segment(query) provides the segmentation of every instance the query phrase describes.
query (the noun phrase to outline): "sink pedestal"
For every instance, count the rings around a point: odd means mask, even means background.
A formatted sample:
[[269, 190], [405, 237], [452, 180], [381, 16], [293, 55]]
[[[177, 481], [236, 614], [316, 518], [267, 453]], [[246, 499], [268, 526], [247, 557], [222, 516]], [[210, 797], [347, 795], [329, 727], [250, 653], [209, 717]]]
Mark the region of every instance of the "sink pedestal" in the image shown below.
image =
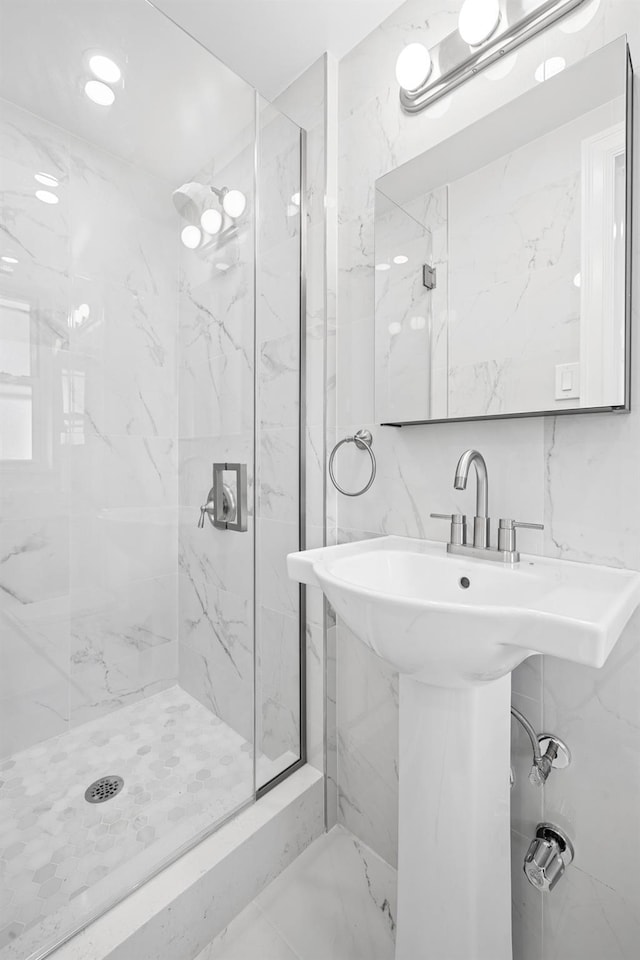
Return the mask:
[[398, 911], [396, 960], [512, 960], [511, 937], [510, 798], [510, 674], [485, 685], [454, 689], [429, 685], [400, 674]]

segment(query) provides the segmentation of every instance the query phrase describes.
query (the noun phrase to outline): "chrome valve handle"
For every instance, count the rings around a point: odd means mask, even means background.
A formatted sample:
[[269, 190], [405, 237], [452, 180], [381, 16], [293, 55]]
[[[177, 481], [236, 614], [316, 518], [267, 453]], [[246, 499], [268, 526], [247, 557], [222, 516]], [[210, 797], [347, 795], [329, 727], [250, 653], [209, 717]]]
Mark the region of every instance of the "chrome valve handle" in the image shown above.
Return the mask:
[[444, 519], [450, 521], [450, 544], [464, 545], [466, 543], [467, 523], [467, 519], [465, 515], [453, 513], [453, 514], [430, 513], [430, 517], [437, 519]]

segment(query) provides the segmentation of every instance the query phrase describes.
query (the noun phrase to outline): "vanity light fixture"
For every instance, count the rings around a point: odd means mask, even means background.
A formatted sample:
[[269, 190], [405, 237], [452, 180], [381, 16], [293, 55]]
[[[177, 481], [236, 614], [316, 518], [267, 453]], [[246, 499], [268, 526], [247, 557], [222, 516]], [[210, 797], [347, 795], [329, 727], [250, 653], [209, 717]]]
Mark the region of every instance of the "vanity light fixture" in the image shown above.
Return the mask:
[[396, 65], [396, 77], [401, 87], [406, 90], [418, 90], [428, 79], [432, 70], [432, 62], [429, 50], [421, 43], [415, 42], [407, 45], [399, 54]]
[[464, 0], [459, 16], [458, 29], [461, 37], [469, 46], [477, 47], [490, 37], [495, 31], [501, 19], [501, 14], [499, 0]]
[[234, 189], [227, 189], [222, 191], [222, 205], [225, 212], [234, 219], [239, 218], [244, 212], [247, 203], [245, 195], [240, 190]]
[[220, 230], [222, 226], [223, 220], [222, 214], [216, 208], [210, 207], [201, 213], [200, 222], [202, 227], [205, 232], [211, 235], [217, 234]]
[[194, 225], [186, 225], [181, 232], [181, 240], [184, 246], [192, 250], [197, 248], [200, 244], [202, 237], [201, 229]]
[[[418, 42], [409, 43], [399, 54], [396, 66], [396, 75], [400, 88], [400, 100], [403, 111], [408, 114], [420, 113], [489, 66], [500, 63], [525, 42], [585, 4], [584, 19], [571, 18], [572, 28], [578, 31], [594, 17], [600, 0], [528, 0], [526, 5], [520, 0], [464, 0], [460, 10], [458, 29], [430, 49]], [[590, 9], [588, 19], [585, 12], [595, 3], [595, 9]], [[552, 74], [547, 70], [543, 79], [548, 79]], [[498, 72], [492, 79], [498, 79]]]

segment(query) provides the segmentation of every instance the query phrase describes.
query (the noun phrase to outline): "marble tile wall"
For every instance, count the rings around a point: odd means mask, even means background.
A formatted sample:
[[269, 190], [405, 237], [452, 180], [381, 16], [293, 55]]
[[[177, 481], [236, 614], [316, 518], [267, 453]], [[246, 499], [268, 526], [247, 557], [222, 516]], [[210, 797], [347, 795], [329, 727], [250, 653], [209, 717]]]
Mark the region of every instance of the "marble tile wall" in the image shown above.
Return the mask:
[[[452, 490], [452, 472], [458, 455], [471, 444], [484, 452], [490, 472], [490, 513], [546, 522], [545, 534], [523, 531], [522, 548], [529, 552], [639, 568], [640, 534], [637, 377], [631, 414], [380, 428], [374, 418], [373, 368], [374, 262], [373, 227], [375, 179], [534, 85], [533, 71], [545, 58], [559, 54], [570, 64], [626, 32], [636, 61], [640, 55], [640, 22], [636, 0], [590, 0], [591, 19], [581, 30], [576, 19], [550, 29], [520, 50], [510, 73], [501, 79], [482, 74], [433, 110], [412, 118], [401, 114], [393, 69], [399, 48], [414, 39], [433, 44], [456, 27], [459, 1], [409, 0], [341, 61], [339, 95], [339, 263], [337, 349], [337, 422], [340, 436], [366, 425], [373, 432], [380, 473], [371, 491], [361, 498], [328, 503], [328, 523], [342, 539], [391, 533], [446, 539], [447, 530], [429, 518], [430, 511], [468, 511], [469, 495]], [[536, 657], [513, 674], [513, 700], [536, 722], [569, 742], [575, 760], [565, 776], [554, 776], [542, 794], [527, 785], [528, 758], [519, 731], [514, 729], [513, 760], [517, 779], [513, 797], [514, 955], [517, 960], [632, 958], [637, 950], [640, 898], [635, 865], [640, 855], [640, 690], [639, 619], [633, 619], [608, 664], [599, 672]], [[397, 808], [397, 747], [394, 730], [395, 678], [337, 623], [337, 666], [338, 796], [340, 821], [391, 863], [396, 861], [394, 826]], [[552, 895], [543, 899], [525, 883], [521, 870], [523, 851], [540, 815], [565, 825], [577, 845], [577, 861]], [[365, 476], [367, 459], [347, 452], [342, 465], [344, 480], [356, 484]], [[635, 325], [638, 321], [640, 279], [634, 276]], [[384, 735], [378, 735], [383, 714], [389, 713]], [[637, 337], [632, 362], [640, 362]], [[635, 200], [636, 241], [640, 213]], [[634, 176], [640, 175], [637, 149]]]
[[[24, 328], [3, 335], [3, 387], [6, 391], [16, 344], [29, 344], [33, 418], [33, 447], [22, 463], [6, 459], [1, 464], [0, 586], [2, 627], [1, 754], [11, 753], [165, 688], [177, 678], [176, 607], [176, 355], [177, 241], [169, 186], [149, 173], [104, 152], [6, 101], [1, 104], [2, 220], [1, 254], [18, 262], [3, 265], [0, 277], [3, 317], [18, 304]], [[35, 173], [49, 174], [58, 203], [44, 203], [35, 197]], [[7, 407], [2, 414], [7, 431]]]
[[581, 402], [556, 399], [555, 365], [580, 362], [580, 289], [573, 279], [580, 274], [582, 206], [582, 165], [581, 146], [584, 140], [620, 121], [624, 106], [614, 100], [531, 142], [449, 185], [449, 416], [466, 417], [479, 410], [489, 415], [512, 411], [551, 410]]
[[[255, 96], [249, 87], [235, 106], [247, 118], [243, 132], [204, 169], [191, 172], [188, 178], [203, 184], [242, 190], [247, 198], [247, 208], [239, 220], [236, 234], [221, 242], [212, 241], [199, 250], [181, 250], [178, 308], [179, 346], [178, 378], [179, 450], [178, 616], [180, 685], [246, 739], [253, 743], [254, 617], [253, 467], [254, 425], [254, 178]], [[200, 505], [205, 503], [212, 481], [213, 462], [247, 463], [248, 491], [248, 531], [232, 532], [214, 527], [206, 520], [203, 530], [197, 527]]]
[[301, 135], [299, 126], [275, 106], [259, 99], [258, 121], [257, 178], [260, 207], [257, 228], [256, 351], [257, 361], [256, 510], [257, 606], [256, 629], [258, 710], [257, 721], [259, 752], [284, 768], [300, 753], [299, 647], [300, 611], [298, 586], [287, 578], [286, 555], [299, 545], [300, 421], [300, 363], [301, 175]]

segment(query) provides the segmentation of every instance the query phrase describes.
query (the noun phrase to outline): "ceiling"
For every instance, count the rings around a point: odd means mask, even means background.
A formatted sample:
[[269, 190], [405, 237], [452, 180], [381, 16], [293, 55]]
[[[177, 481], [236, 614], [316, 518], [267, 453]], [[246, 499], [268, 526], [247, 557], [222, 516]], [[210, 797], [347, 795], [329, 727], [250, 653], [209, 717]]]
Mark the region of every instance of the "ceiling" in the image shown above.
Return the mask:
[[[384, 19], [402, 0], [0, 0], [0, 97], [81, 138], [172, 183], [180, 183], [211, 161], [221, 166], [226, 152], [250, 139], [255, 107], [253, 85], [268, 99], [272, 99], [327, 50], [339, 58]], [[108, 55], [120, 65], [124, 78], [115, 87], [115, 103], [106, 110], [89, 101], [83, 87], [90, 75], [87, 58], [96, 51]], [[192, 36], [180, 30], [154, 6], [176, 19]]]
[[189, 32], [239, 75], [253, 85], [267, 99], [272, 100], [327, 50], [339, 60], [402, 4], [405, 0], [150, 0]]
[[[0, 0], [0, 97], [94, 145], [178, 185], [211, 160], [221, 163], [225, 149], [253, 135], [254, 94], [250, 86], [143, 0]], [[115, 86], [116, 100], [107, 110], [91, 102], [84, 93], [84, 84], [91, 75], [86, 62], [92, 52], [104, 53], [117, 62], [123, 71], [123, 81]]]

